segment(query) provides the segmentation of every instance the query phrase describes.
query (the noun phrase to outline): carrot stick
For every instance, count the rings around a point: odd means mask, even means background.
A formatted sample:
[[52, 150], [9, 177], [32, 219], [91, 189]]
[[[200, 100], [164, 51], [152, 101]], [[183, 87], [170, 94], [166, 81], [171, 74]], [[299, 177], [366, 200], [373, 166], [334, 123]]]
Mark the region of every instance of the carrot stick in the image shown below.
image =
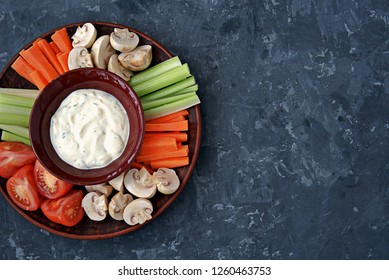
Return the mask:
[[35, 85], [37, 86], [39, 90], [42, 90], [48, 83], [39, 71], [35, 70], [30, 74], [31, 79], [33, 80]]
[[20, 55], [14, 62], [11, 66], [19, 75], [26, 79], [33, 84], [35, 84], [30, 76], [30, 75], [34, 70], [34, 68], [29, 65]]
[[51, 37], [51, 38], [55, 43], [58, 47], [62, 53], [68, 53], [71, 51], [72, 47], [71, 41], [66, 29], [67, 28], [63, 28], [61, 29], [56, 31]]
[[147, 169], [149, 172], [150, 173], [152, 174], [154, 172], [152, 168], [151, 170], [151, 167], [141, 163], [133, 161], [134, 162], [131, 162], [130, 166], [131, 168], [135, 168], [139, 170], [143, 167]]
[[41, 51], [39, 47], [35, 45], [36, 46], [32, 45], [29, 49], [21, 51], [20, 54], [34, 69], [39, 71], [47, 81], [51, 81], [52, 80], [58, 76], [58, 72], [57, 72]]
[[68, 59], [69, 53], [60, 53], [56, 55], [58, 56], [57, 57], [61, 65], [64, 70], [64, 72], [70, 71], [69, 70], [68, 63]]
[[146, 138], [152, 138], [156, 137], [157, 138], [162, 137], [166, 137], [166, 136], [175, 138], [177, 142], [185, 142], [188, 140], [188, 136], [187, 133], [183, 132], [148, 132], [144, 134], [145, 139]]
[[178, 116], [182, 116], [184, 117], [188, 115], [190, 113], [186, 110], [182, 110], [162, 117], [152, 119], [152, 120], [147, 121], [147, 123], [162, 123], [171, 122], [171, 119], [173, 119]]
[[172, 151], [177, 150], [177, 144], [175, 138], [171, 137], [161, 137], [159, 138], [144, 138], [139, 154], [152, 154], [157, 152], [168, 151]]
[[165, 131], [187, 131], [188, 129], [188, 121], [186, 120], [182, 121], [167, 123], [146, 123], [145, 126], [145, 131], [147, 132], [156, 131], [154, 132], [160, 131], [158, 132]]
[[150, 163], [152, 169], [156, 169], [164, 167], [167, 168], [175, 168], [185, 166], [189, 164], [189, 157], [187, 156], [183, 156], [185, 157], [178, 157], [163, 159], [152, 161]]
[[58, 73], [60, 74], [64, 73], [64, 71], [60, 63], [53, 50], [47, 41], [43, 39], [42, 39], [38, 41], [37, 44], [42, 52], [48, 60], [53, 66]]
[[56, 42], [50, 42], [49, 44], [52, 48], [54, 52], [56, 55], [62, 52], [60, 50], [58, 47], [55, 43]]
[[179, 116], [174, 116], [170, 118], [166, 119], [160, 119], [162, 120], [156, 119], [152, 119], [147, 121], [147, 123], [163, 123], [174, 122], [181, 121], [186, 119], [185, 116], [181, 115], [177, 115]]
[[139, 155], [135, 159], [139, 162], [151, 162], [157, 160], [169, 158], [180, 157], [188, 156], [189, 152], [189, 150], [188, 145], [183, 145], [181, 148], [174, 151], [168, 151], [156, 152], [151, 154]]

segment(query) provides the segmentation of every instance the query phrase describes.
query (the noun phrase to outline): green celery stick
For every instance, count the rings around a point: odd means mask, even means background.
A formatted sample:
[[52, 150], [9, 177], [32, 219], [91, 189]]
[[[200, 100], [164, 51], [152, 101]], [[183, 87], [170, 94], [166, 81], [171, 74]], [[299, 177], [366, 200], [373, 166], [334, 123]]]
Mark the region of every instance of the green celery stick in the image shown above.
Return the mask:
[[0, 94], [0, 103], [3, 104], [15, 105], [20, 106], [27, 107], [31, 108], [33, 106], [35, 99], [22, 96], [11, 95], [7, 94]]
[[11, 113], [0, 113], [0, 124], [11, 125], [26, 127], [30, 126], [29, 125], [29, 115], [23, 115]]
[[192, 92], [196, 92], [198, 89], [198, 85], [196, 84], [192, 86], [190, 86], [188, 87], [183, 89], [176, 92], [171, 95], [172, 96], [188, 93]]
[[31, 145], [30, 140], [26, 138], [20, 136], [9, 132], [7, 131], [2, 131], [1, 138], [4, 141], [10, 141], [21, 142], [28, 145]]
[[160, 75], [178, 66], [182, 66], [180, 59], [176, 56], [169, 59], [149, 68], [132, 76], [129, 83], [133, 87], [144, 82]]
[[20, 136], [25, 138], [29, 139], [29, 131], [27, 127], [16, 126], [12, 125], [8, 125], [0, 124], [0, 129], [1, 129]]
[[5, 94], [19, 96], [31, 98], [36, 99], [36, 98], [40, 92], [39, 90], [33, 89], [28, 89], [10, 88], [0, 88], [0, 94]]
[[138, 85], [133, 87], [134, 90], [137, 94], [140, 97], [160, 89], [178, 82], [190, 76], [190, 72], [189, 68], [187, 64], [182, 65], [174, 68], [160, 75]]
[[147, 110], [144, 111], [145, 120], [149, 120], [152, 119], [166, 115], [185, 109], [189, 108], [200, 103], [200, 101], [197, 95], [196, 94], [187, 98], [177, 101], [161, 106]]
[[195, 84], [195, 79], [192, 75], [190, 77], [186, 79], [166, 87], [141, 97], [140, 99], [142, 103], [148, 101], [159, 99], [175, 93], [180, 90], [184, 89], [191, 86]]
[[196, 94], [195, 92], [191, 92], [193, 93], [188, 93], [179, 95], [164, 97], [166, 98], [161, 98], [156, 100], [152, 100], [147, 102], [142, 102], [142, 106], [144, 110], [148, 110], [153, 108], [169, 104], [169, 103], [181, 100]]
[[7, 104], [0, 103], [0, 114], [7, 114], [9, 113], [21, 115], [25, 115], [29, 116], [31, 112], [31, 108], [27, 107], [19, 106], [15, 105]]

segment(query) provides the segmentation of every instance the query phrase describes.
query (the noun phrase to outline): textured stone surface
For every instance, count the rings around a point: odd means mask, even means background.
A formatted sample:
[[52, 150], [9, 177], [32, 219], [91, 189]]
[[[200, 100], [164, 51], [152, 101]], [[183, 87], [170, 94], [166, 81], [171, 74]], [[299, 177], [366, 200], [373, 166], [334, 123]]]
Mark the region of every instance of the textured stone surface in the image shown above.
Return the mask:
[[160, 42], [190, 65], [200, 87], [198, 94], [202, 100], [203, 136], [197, 168], [187, 186], [177, 200], [155, 221], [138, 231], [124, 236], [102, 241], [78, 241], [55, 236], [37, 228], [23, 219], [0, 196], [0, 259], [332, 259], [389, 259], [389, 109], [389, 1], [314, 1], [310, 0], [222, 1], [142, 1], [20, 0], [0, 2], [0, 65], [2, 69], [21, 47], [42, 33], [67, 23], [97, 20], [121, 23], [142, 31]]

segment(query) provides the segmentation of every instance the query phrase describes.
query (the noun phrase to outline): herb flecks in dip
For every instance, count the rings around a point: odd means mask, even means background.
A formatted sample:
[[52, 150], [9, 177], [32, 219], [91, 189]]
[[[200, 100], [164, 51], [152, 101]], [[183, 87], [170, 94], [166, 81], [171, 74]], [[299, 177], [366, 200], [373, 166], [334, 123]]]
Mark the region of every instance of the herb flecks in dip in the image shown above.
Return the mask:
[[80, 169], [93, 169], [105, 167], [121, 155], [127, 143], [129, 136], [129, 124], [126, 112], [117, 98], [106, 92], [94, 89], [81, 89], [73, 92], [66, 98], [62, 102], [57, 110], [51, 119], [50, 132], [51, 141], [54, 148], [61, 159], [73, 166]]

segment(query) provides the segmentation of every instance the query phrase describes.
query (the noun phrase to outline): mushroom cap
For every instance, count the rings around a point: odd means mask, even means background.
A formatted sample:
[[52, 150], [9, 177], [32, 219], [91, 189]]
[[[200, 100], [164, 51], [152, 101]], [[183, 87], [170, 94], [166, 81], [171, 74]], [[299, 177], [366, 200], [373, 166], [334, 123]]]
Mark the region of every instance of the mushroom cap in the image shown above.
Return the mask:
[[118, 56], [119, 61], [122, 65], [123, 67], [128, 69], [132, 71], [140, 71], [145, 69], [151, 64], [152, 58], [152, 49], [151, 45], [144, 45], [136, 47], [133, 51], [122, 53]]
[[71, 37], [72, 41], [72, 46], [75, 47], [82, 47], [89, 48], [92, 46], [96, 39], [97, 35], [97, 31], [94, 25], [90, 23], [85, 23], [82, 27], [78, 26], [76, 31], [74, 35]]
[[77, 69], [78, 68], [93, 67], [92, 57], [91, 55], [85, 47], [74, 47], [69, 53], [68, 60], [68, 64], [69, 70]]
[[124, 194], [120, 192], [117, 192], [111, 199], [108, 206], [108, 210], [111, 217], [116, 220], [123, 220], [123, 213], [126, 206], [132, 201], [133, 201], [133, 197], [129, 194]]
[[126, 27], [125, 29], [115, 28], [113, 32], [110, 35], [110, 42], [113, 48], [118, 51], [121, 52], [127, 52], [131, 51], [136, 48], [139, 42], [139, 38], [137, 34], [133, 32], [130, 32]]
[[108, 197], [112, 193], [113, 189], [114, 188], [110, 185], [106, 184], [99, 184], [95, 185], [91, 185], [85, 186], [86, 190], [89, 192], [96, 192], [101, 195], [104, 195]]
[[160, 168], [155, 172], [153, 174], [153, 178], [156, 184], [158, 191], [164, 194], [168, 195], [173, 193], [178, 189], [180, 185], [180, 181], [177, 174], [176, 173], [173, 169], [167, 168]]
[[92, 46], [91, 51], [92, 58], [94, 63], [95, 67], [102, 69], [106, 69], [109, 59], [115, 52], [115, 51], [110, 44], [110, 42], [109, 35], [105, 35], [101, 36], [96, 40]]
[[118, 59], [118, 55], [117, 54], [113, 54], [110, 58], [108, 62], [108, 71], [114, 73], [122, 78], [127, 81], [129, 81], [132, 75], [133, 76], [134, 75], [132, 71], [123, 67], [120, 63]]
[[130, 202], [125, 208], [123, 214], [123, 218], [126, 223], [130, 225], [142, 224], [148, 220], [152, 218], [151, 214], [153, 211], [153, 207], [150, 201], [146, 199], [140, 198], [139, 198]]
[[156, 192], [157, 188], [153, 181], [151, 174], [143, 166], [142, 169], [138, 171], [137, 169], [130, 169], [126, 174], [124, 178], [124, 185], [129, 192], [135, 196], [141, 198], [150, 198], [154, 196]]
[[108, 206], [108, 201], [106, 196], [104, 195], [99, 195], [98, 193], [94, 192], [89, 192], [83, 199], [81, 204], [85, 211], [85, 212], [90, 219], [96, 221], [100, 221], [104, 220], [107, 214]]

